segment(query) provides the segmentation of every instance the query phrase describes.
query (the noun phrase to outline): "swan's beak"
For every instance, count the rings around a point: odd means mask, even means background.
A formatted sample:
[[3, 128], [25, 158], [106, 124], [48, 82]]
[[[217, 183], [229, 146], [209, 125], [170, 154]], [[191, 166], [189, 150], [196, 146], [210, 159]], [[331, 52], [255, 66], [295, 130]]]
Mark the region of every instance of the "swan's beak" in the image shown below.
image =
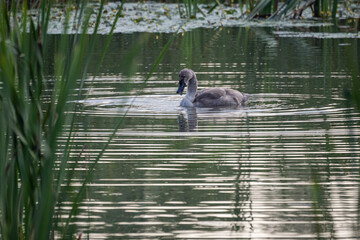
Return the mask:
[[183, 81], [179, 81], [179, 86], [177, 91], [177, 95], [178, 94], [182, 95], [185, 87], [186, 87], [185, 81], [181, 80]]

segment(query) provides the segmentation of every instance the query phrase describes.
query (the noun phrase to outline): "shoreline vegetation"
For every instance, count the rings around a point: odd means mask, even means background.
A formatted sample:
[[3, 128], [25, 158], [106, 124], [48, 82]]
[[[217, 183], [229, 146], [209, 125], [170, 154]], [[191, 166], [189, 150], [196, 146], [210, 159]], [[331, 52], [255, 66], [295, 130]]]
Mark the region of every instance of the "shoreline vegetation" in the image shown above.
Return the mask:
[[[306, 27], [336, 24], [333, 19], [340, 21], [344, 20], [351, 25], [349, 38], [359, 38], [359, 10], [357, 5], [349, 0], [339, 2], [335, 0], [329, 2], [321, 0], [280, 2], [275, 0], [246, 1], [222, 3], [218, 0], [206, 4], [196, 1], [183, 1], [179, 4], [167, 4], [141, 1], [133, 3], [117, 2], [102, 2], [88, 5], [86, 1], [53, 4], [47, 1], [33, 1], [18, 3], [14, 1], [1, 1], [0, 6], [0, 195], [0, 239], [70, 239], [75, 237], [81, 240], [81, 235], [77, 235], [73, 219], [79, 212], [79, 206], [84, 197], [86, 189], [96, 165], [117, 130], [123, 122], [124, 116], [120, 119], [113, 132], [83, 176], [76, 176], [80, 187], [73, 187], [73, 175], [77, 162], [83, 158], [82, 154], [71, 152], [75, 137], [76, 107], [73, 100], [83, 98], [81, 91], [95, 46], [98, 33], [108, 35], [95, 71], [94, 78], [101, 65], [113, 34], [117, 32], [130, 33], [138, 31], [174, 33], [156, 59], [145, 81], [150, 78], [177, 34], [199, 27], [249, 26], [299, 26]], [[49, 34], [60, 34], [60, 40], [54, 44], [53, 63], [46, 62], [46, 49], [50, 46]], [[53, 64], [54, 76], [49, 80], [45, 73], [50, 64]], [[72, 209], [64, 209], [62, 203], [71, 201]], [[133, 62], [135, 56], [131, 55], [122, 62]], [[358, 70], [353, 76], [358, 78]], [[357, 63], [354, 59], [354, 69]], [[65, 127], [71, 130], [64, 131]]]
[[[246, 0], [235, 3], [235, 1], [222, 3], [218, 0], [205, 3], [199, 3], [202, 1], [184, 1], [177, 3], [163, 3], [147, 1], [129, 2], [125, 3], [119, 17], [119, 21], [115, 24], [114, 33], [152, 32], [161, 33], [172, 33], [177, 31], [179, 26], [182, 26], [179, 32], [185, 32], [200, 27], [211, 28], [241, 26], [298, 27], [329, 26], [344, 22], [354, 26], [352, 32], [358, 33], [360, 30], [359, 26], [360, 12], [359, 4], [350, 0], [338, 1], [308, 0], [302, 1], [296, 0], [286, 1], [268, 0], [252, 1]], [[55, 3], [49, 11], [48, 34], [63, 34], [64, 30], [66, 15], [69, 14], [69, 27], [66, 33], [75, 33], [79, 31], [76, 10], [79, 6], [71, 2], [69, 8], [65, 7], [69, 5], [61, 3]], [[102, 8], [101, 13], [100, 24], [98, 30], [98, 34], [108, 34], [112, 28], [114, 19], [121, 6], [121, 2], [105, 2]], [[99, 11], [100, 5], [98, 2], [87, 3], [90, 8], [88, 26], [86, 26], [87, 32], [92, 34]], [[28, 16], [35, 19], [40, 14], [41, 8], [34, 8], [28, 11]]]

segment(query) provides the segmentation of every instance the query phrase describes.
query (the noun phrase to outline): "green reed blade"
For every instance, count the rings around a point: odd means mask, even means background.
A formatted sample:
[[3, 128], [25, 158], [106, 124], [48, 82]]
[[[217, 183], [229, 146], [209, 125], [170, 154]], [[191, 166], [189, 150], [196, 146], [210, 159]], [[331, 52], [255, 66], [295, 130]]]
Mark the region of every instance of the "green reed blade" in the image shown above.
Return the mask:
[[246, 19], [249, 20], [253, 19], [257, 14], [261, 11], [269, 4], [271, 0], [261, 0], [250, 13], [247, 17]]
[[279, 11], [276, 11], [270, 18], [269, 16], [269, 20], [273, 20], [272, 19], [276, 20], [280, 18], [284, 15], [285, 15], [290, 11], [291, 11], [299, 4], [301, 0], [288, 0], [285, 7], [284, 4], [282, 8], [279, 8]]
[[[0, 10], [3, 14], [0, 18], [0, 74], [2, 85], [0, 92], [0, 100], [1, 121], [2, 125], [0, 129], [5, 135], [1, 135], [2, 151], [8, 152], [8, 146], [12, 145], [12, 154], [1, 160], [1, 170], [6, 177], [6, 184], [1, 185], [0, 210], [1, 237], [5, 239], [18, 239], [20, 235], [27, 239], [48, 239], [51, 230], [56, 196], [53, 190], [54, 167], [58, 136], [62, 133], [63, 123], [72, 118], [64, 116], [64, 110], [68, 108], [67, 102], [79, 76], [81, 75], [84, 62], [88, 61], [84, 56], [91, 56], [87, 51], [89, 37], [84, 34], [80, 37], [62, 36], [60, 46], [61, 52], [54, 57], [61, 63], [56, 62], [56, 79], [52, 96], [44, 117], [42, 113], [41, 100], [44, 65], [42, 46], [46, 44], [47, 29], [51, 5], [42, 0], [41, 12], [36, 25], [27, 17], [27, 7], [24, 2], [22, 10], [22, 23], [21, 28], [17, 21], [17, 17], [13, 18], [13, 25], [10, 29], [10, 13], [6, 9], [4, 2], [0, 3]], [[17, 14], [16, 4], [12, 3], [12, 15]], [[29, 35], [25, 31], [27, 21], [30, 21]], [[44, 144], [44, 152], [41, 153], [40, 143]], [[16, 161], [8, 161], [14, 157]], [[67, 160], [69, 155], [65, 154]]]
[[196, 17], [196, 15], [198, 7], [197, 4], [198, 6], [197, 1], [198, 0], [194, 0], [193, 3], [193, 14], [192, 15], [195, 19]]
[[[70, 125], [71, 127], [69, 135], [66, 143], [64, 156], [62, 160], [61, 159], [61, 164], [58, 177], [57, 179], [59, 179], [56, 192], [59, 193], [60, 191], [61, 184], [63, 181], [64, 177], [64, 173], [66, 164], [66, 160], [65, 159], [69, 158], [70, 151], [68, 151], [70, 145], [74, 124], [75, 119], [76, 119], [74, 115], [72, 118], [72, 122]], [[99, 61], [98, 62], [96, 70], [93, 79], [93, 81], [100, 68], [102, 62], [104, 58], [114, 31], [116, 24], [121, 14], [125, 0], [123, 0], [114, 20], [112, 27], [106, 41], [105, 46], [102, 52], [102, 54]], [[82, 80], [79, 92], [78, 97], [80, 97], [83, 82]], [[93, 35], [95, 36], [96, 35], [98, 26], [94, 31]], [[85, 78], [85, 74], [86, 70], [85, 68], [83, 76], [83, 80]], [[93, 45], [94, 45], [95, 41], [94, 41]], [[93, 47], [92, 48], [91, 52], [93, 49]], [[87, 63], [89, 62], [88, 60]]]
[[[100, 6], [99, 13], [98, 13], [95, 25], [92, 36], [90, 39], [89, 47], [88, 50], [89, 56], [87, 56], [84, 66], [83, 74], [81, 83], [80, 88], [81, 89], [82, 89], [83, 83], [84, 78], [85, 80], [85, 74], [87, 73], [87, 69], [91, 58], [91, 54], [94, 50], [95, 44], [97, 37], [98, 29], [100, 25], [103, 9], [103, 8], [105, 1], [106, 0], [102, 0]], [[120, 15], [121, 14], [117, 14], [118, 17], [116, 18], [113, 24], [112, 29], [115, 28], [115, 25]], [[87, 27], [89, 22], [90, 16], [90, 14], [88, 14], [88, 18], [87, 16], [85, 23]], [[86, 34], [87, 30], [87, 28], [85, 28], [84, 27], [83, 34]], [[105, 55], [106, 50], [105, 48], [103, 52]], [[81, 94], [81, 90], [80, 91]]]
[[96, 69], [93, 79], [94, 79], [100, 69], [101, 65], [100, 63], [102, 63], [108, 48], [111, 40], [117, 23], [119, 18], [121, 15], [125, 1], [126, 0], [122, 0], [120, 7], [118, 10], [114, 20], [114, 22], [112, 25], [112, 27], [108, 36], [105, 42], [104, 49], [104, 50], [101, 55], [100, 60]]
[[320, 5], [321, 7], [320, 2], [320, 0], [315, 0], [314, 7], [314, 17], [319, 17], [321, 16], [320, 12], [321, 14], [321, 10]]
[[192, 12], [192, 4], [191, 0], [188, 0], [187, 4], [188, 8], [188, 14], [189, 12], [188, 18], [191, 18]]
[[40, 22], [37, 23], [40, 24], [41, 28], [40, 27], [41, 35], [41, 43], [44, 44], [44, 48], [46, 48], [47, 38], [47, 34], [46, 34], [48, 29], [50, 17], [50, 12], [52, 5], [52, 1], [41, 1], [41, 15]]
[[333, 0], [332, 11], [332, 18], [335, 19], [336, 19], [337, 8], [338, 4], [338, 0]]

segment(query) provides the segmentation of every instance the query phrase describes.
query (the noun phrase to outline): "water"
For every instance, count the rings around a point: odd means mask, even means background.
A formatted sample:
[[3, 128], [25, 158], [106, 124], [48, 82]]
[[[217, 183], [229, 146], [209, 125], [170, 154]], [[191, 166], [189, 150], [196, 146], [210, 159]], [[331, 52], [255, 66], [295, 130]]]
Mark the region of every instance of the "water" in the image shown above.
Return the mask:
[[[99, 163], [82, 206], [83, 211], [76, 220], [82, 231], [92, 239], [331, 239], [359, 239], [359, 158], [360, 114], [346, 96], [353, 86], [350, 58], [358, 55], [358, 39], [338, 38], [323, 39], [291, 36], [281, 37], [275, 28], [219, 28], [215, 29], [198, 29], [178, 36], [149, 82], [144, 82], [148, 72], [160, 51], [171, 35], [142, 33], [115, 35], [99, 76], [92, 82], [91, 73], [83, 91], [89, 97], [77, 102], [82, 107], [77, 122], [76, 155], [82, 155], [77, 172], [83, 172], [102, 147], [118, 122], [127, 113], [120, 128]], [[197, 72], [200, 87], [230, 87], [253, 95], [244, 108], [190, 109], [179, 107], [181, 97], [176, 94], [179, 71], [186, 66]], [[136, 68], [126, 58], [134, 48], [139, 56], [132, 60]], [[326, 32], [331, 30], [315, 28], [315, 32]], [[131, 47], [138, 42], [142, 47]], [[133, 77], [126, 73], [134, 72]]]

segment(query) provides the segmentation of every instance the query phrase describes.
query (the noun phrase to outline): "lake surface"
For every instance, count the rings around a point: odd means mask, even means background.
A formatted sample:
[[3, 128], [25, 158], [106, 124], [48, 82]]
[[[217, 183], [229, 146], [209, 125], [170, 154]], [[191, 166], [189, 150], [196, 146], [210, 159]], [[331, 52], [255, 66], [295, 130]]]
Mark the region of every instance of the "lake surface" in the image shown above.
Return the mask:
[[[318, 27], [307, 29], [235, 28], [199, 29], [178, 35], [151, 78], [145, 83], [146, 77], [162, 48], [172, 34], [140, 33], [115, 35], [98, 77], [91, 79], [98, 55], [91, 64], [90, 74], [82, 93], [88, 97], [77, 102], [81, 109], [77, 121], [75, 156], [81, 154], [77, 171], [81, 174], [95, 158], [119, 121], [124, 121], [99, 162], [82, 207], [83, 211], [76, 221], [89, 239], [348, 239], [360, 239], [360, 213], [359, 156], [360, 116], [357, 109], [346, 97], [353, 87], [351, 59], [358, 60], [360, 40], [338, 37], [319, 38], [300, 34], [293, 36], [278, 34], [284, 31], [313, 33], [334, 32], [332, 28]], [[228, 87], [253, 95], [246, 107], [234, 109], [228, 108], [210, 109], [178, 107], [182, 96], [176, 95], [179, 71], [187, 66], [196, 72], [200, 87]], [[99, 38], [99, 49], [103, 46], [104, 37]], [[129, 59], [135, 51], [137, 57]]]

